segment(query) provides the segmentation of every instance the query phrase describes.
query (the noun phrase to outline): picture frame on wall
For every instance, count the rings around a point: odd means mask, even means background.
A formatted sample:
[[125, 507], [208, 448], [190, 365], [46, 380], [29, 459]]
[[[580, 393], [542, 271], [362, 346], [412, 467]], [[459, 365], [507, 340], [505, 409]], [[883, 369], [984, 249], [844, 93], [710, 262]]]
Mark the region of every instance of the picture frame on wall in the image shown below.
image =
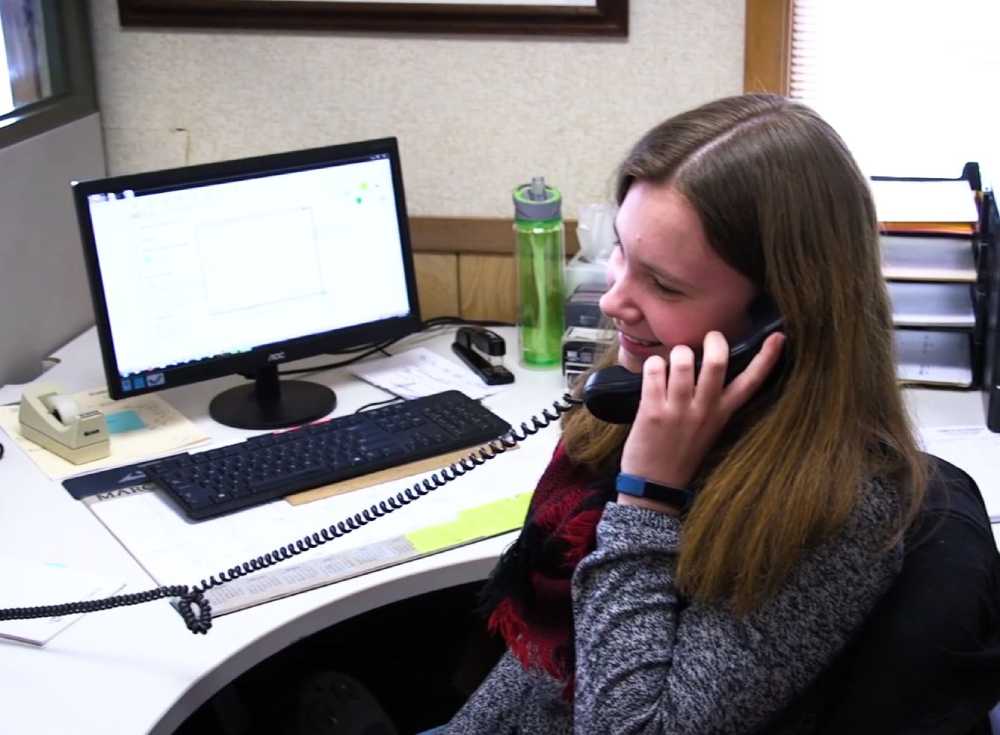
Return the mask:
[[118, 0], [120, 23], [126, 27], [163, 27], [224, 28], [368, 32], [591, 36], [627, 37], [628, 33], [628, 0], [439, 0], [435, 2], [420, 2], [413, 0], [380, 0], [365, 2], [336, 0]]

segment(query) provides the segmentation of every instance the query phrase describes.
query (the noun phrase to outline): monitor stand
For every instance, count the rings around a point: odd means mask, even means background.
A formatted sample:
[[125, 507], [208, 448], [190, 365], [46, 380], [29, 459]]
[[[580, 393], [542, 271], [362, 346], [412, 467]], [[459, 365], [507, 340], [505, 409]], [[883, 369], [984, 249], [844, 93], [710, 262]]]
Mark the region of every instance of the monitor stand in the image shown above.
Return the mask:
[[254, 382], [228, 389], [213, 398], [209, 407], [209, 415], [219, 423], [236, 428], [269, 430], [288, 427], [316, 420], [330, 413], [336, 405], [336, 395], [329, 387], [310, 382], [295, 380], [279, 380], [276, 365], [259, 368], [253, 376]]

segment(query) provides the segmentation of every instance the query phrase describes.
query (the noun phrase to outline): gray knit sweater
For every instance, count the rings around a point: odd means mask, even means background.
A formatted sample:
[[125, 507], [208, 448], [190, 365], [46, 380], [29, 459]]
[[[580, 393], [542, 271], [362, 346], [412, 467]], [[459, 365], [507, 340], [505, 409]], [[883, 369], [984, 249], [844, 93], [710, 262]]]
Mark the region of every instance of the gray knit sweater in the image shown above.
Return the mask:
[[[450, 735], [524, 733], [745, 733], [775, 730], [768, 723], [811, 683], [845, 645], [902, 567], [902, 547], [886, 552], [886, 534], [896, 511], [896, 496], [879, 483], [871, 483], [840, 535], [806, 554], [776, 597], [751, 614], [740, 619], [721, 607], [680, 601], [674, 583], [679, 539], [679, 519], [638, 507], [608, 503], [597, 529], [597, 548], [577, 565], [572, 586], [576, 640], [576, 695], [572, 705], [562, 699], [562, 686], [543, 673], [525, 670], [508, 652], [445, 730]], [[810, 732], [809, 712], [781, 730]]]

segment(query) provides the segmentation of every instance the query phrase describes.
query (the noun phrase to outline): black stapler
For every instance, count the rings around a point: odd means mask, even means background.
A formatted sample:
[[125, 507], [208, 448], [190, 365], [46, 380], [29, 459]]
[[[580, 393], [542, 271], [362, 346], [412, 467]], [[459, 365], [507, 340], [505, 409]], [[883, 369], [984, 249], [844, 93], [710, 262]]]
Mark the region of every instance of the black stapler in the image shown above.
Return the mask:
[[478, 327], [461, 327], [457, 332], [455, 340], [452, 345], [453, 351], [488, 385], [508, 384], [514, 382], [514, 375], [500, 363], [487, 358], [501, 358], [506, 352], [505, 341], [501, 336], [490, 330]]

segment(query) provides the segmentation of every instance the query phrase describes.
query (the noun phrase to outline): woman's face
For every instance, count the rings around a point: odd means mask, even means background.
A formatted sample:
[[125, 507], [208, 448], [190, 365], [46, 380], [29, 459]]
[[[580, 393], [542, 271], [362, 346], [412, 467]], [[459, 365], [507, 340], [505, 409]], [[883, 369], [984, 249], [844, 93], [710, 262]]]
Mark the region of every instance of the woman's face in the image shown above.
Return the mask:
[[745, 335], [751, 325], [747, 310], [757, 291], [748, 279], [723, 261], [710, 247], [698, 217], [685, 198], [668, 185], [636, 181], [630, 187], [617, 215], [616, 228], [620, 242], [611, 255], [608, 271], [609, 289], [600, 300], [601, 310], [614, 321], [619, 340], [618, 364], [638, 373], [645, 359], [654, 353], [666, 358], [674, 345], [687, 345], [699, 353], [706, 333], [713, 330], [720, 331], [731, 345]]

